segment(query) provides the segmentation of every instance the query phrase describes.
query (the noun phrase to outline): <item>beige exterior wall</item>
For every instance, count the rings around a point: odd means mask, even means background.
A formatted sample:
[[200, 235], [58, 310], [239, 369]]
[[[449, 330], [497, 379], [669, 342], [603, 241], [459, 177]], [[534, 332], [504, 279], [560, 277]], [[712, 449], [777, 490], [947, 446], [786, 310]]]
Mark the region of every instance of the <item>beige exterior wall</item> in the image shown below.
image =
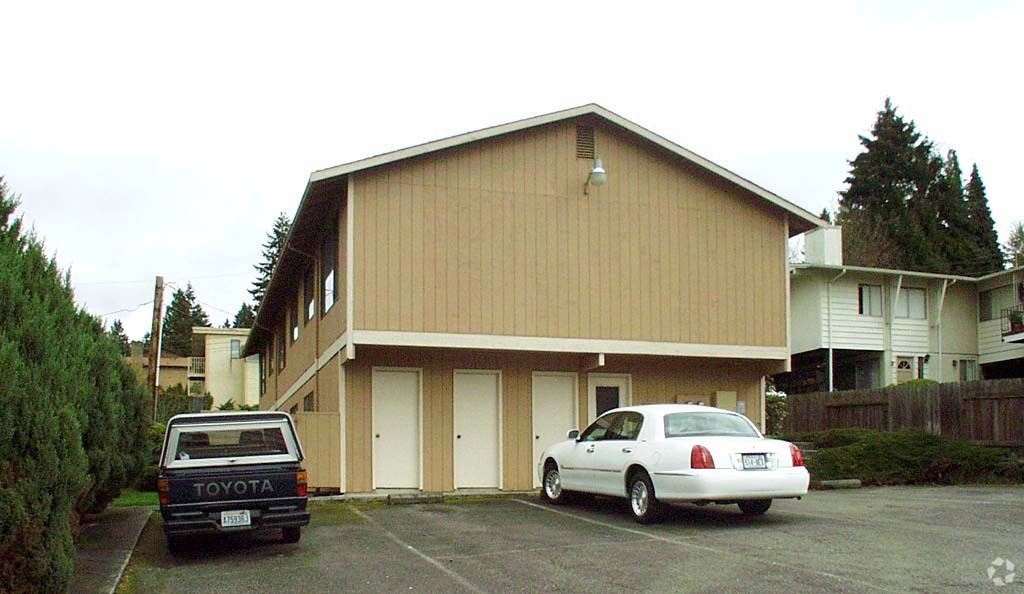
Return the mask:
[[245, 388], [247, 364], [245, 358], [231, 358], [231, 340], [238, 340], [243, 346], [248, 333], [227, 331], [221, 334], [206, 333], [204, 337], [205, 379], [205, 390], [213, 396], [213, 409], [231, 399], [236, 404], [247, 404]]
[[762, 200], [631, 136], [599, 123], [596, 133], [597, 152], [608, 172], [608, 183], [585, 194], [582, 187], [593, 161], [575, 157], [575, 121], [535, 128], [354, 174], [355, 329], [472, 334], [638, 340], [701, 344], [786, 346], [786, 232], [783, 214]]
[[[587, 370], [580, 368], [586, 358], [578, 355], [501, 352], [473, 352], [462, 350], [366, 347], [361, 347], [357, 359], [346, 363], [345, 426], [347, 491], [368, 492], [373, 488], [372, 373], [373, 367], [404, 367], [420, 369], [422, 374], [422, 434], [423, 490], [433, 492], [446, 492], [454, 490], [453, 453], [453, 381], [455, 370], [472, 369], [501, 370], [503, 486], [506, 490], [532, 489], [533, 485], [532, 373], [539, 370], [578, 373], [580, 428], [587, 425], [587, 389], [589, 373], [631, 374], [633, 404], [698, 400], [714, 405], [717, 391], [735, 392], [745, 404], [747, 416], [760, 424], [760, 380], [773, 362], [755, 363], [707, 359], [608, 357], [606, 366]], [[307, 449], [318, 447], [308, 443]]]

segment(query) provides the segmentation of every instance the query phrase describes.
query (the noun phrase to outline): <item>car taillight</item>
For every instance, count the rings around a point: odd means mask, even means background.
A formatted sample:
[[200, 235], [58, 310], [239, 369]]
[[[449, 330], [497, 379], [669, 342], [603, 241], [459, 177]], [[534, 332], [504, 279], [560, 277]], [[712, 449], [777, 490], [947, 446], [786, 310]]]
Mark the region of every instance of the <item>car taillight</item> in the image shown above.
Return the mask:
[[296, 477], [297, 495], [301, 497], [307, 496], [307, 471], [300, 471], [296, 473]]
[[157, 480], [157, 484], [160, 504], [163, 505], [167, 505], [170, 503], [169, 490], [169, 479], [162, 478]]
[[694, 445], [691, 451], [691, 469], [714, 469], [715, 467], [713, 459], [707, 448], [701, 445]]
[[803, 455], [800, 449], [794, 444], [790, 444], [790, 446], [792, 457], [792, 463], [793, 467], [801, 467], [805, 465]]

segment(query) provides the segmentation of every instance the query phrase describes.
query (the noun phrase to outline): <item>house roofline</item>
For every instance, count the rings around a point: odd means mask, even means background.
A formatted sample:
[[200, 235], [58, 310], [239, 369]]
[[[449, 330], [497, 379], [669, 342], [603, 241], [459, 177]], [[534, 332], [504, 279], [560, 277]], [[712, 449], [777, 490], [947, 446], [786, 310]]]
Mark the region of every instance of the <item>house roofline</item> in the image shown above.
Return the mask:
[[[275, 265], [264, 295], [268, 295], [280, 284], [279, 273], [299, 216], [304, 210], [311, 191], [314, 185], [371, 168], [543, 125], [589, 115], [595, 115], [623, 128], [676, 155], [754, 194], [795, 217], [802, 224], [789, 225], [790, 233], [796, 234], [829, 224], [805, 209], [713, 162], [595, 103], [580, 106], [511, 122], [416, 145], [316, 171], [310, 174], [297, 209], [291, 220], [291, 227], [282, 248], [282, 256]], [[255, 343], [262, 330], [269, 330], [263, 323], [263, 306], [257, 311], [253, 327], [243, 348], [243, 354], [247, 356], [255, 353]]]
[[895, 275], [926, 278], [953, 280], [969, 282], [975, 282], [987, 279], [992, 276], [1011, 271], [1008, 270], [983, 277], [972, 277], [960, 275], [954, 275], [904, 270], [842, 265], [833, 265], [806, 263], [793, 264], [793, 270], [809, 270], [813, 269], [835, 271], [842, 271], [859, 272], [890, 275]]
[[494, 126], [404, 148], [313, 172], [310, 176], [308, 185], [367, 169], [418, 156], [543, 125], [589, 115], [596, 115], [633, 133], [745, 189], [806, 222], [806, 226], [813, 228], [828, 224], [810, 212], [733, 172], [599, 105], [595, 103], [580, 106]]

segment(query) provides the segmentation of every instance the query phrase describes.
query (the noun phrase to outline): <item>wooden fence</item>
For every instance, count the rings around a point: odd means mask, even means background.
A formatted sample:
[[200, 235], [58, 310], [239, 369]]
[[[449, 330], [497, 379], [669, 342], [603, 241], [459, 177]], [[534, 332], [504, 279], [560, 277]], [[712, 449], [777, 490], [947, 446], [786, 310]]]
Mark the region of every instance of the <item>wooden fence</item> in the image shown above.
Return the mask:
[[785, 423], [787, 433], [815, 431], [834, 428], [861, 428], [886, 431], [914, 429], [962, 441], [986, 445], [1024, 447], [1024, 379], [1010, 379], [883, 388], [879, 389], [824, 393], [793, 394], [787, 397], [788, 414]]
[[339, 413], [313, 412], [299, 412], [294, 415], [296, 430], [305, 455], [304, 465], [308, 474], [308, 485], [310, 489], [336, 491], [340, 490], [342, 467], [340, 445], [341, 436], [340, 417]]

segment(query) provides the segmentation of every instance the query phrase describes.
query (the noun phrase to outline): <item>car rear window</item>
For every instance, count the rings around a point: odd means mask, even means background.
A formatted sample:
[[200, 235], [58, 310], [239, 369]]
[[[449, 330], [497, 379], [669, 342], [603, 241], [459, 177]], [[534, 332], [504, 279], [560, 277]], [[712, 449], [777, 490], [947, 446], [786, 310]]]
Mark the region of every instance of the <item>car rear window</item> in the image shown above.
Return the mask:
[[205, 428], [198, 430], [184, 430], [179, 433], [174, 455], [176, 460], [198, 460], [216, 458], [227, 458], [287, 454], [288, 450], [281, 427], [271, 427], [261, 429]]
[[747, 420], [739, 416], [725, 413], [707, 412], [685, 412], [667, 414], [664, 418], [665, 437], [722, 436], [761, 437]]

